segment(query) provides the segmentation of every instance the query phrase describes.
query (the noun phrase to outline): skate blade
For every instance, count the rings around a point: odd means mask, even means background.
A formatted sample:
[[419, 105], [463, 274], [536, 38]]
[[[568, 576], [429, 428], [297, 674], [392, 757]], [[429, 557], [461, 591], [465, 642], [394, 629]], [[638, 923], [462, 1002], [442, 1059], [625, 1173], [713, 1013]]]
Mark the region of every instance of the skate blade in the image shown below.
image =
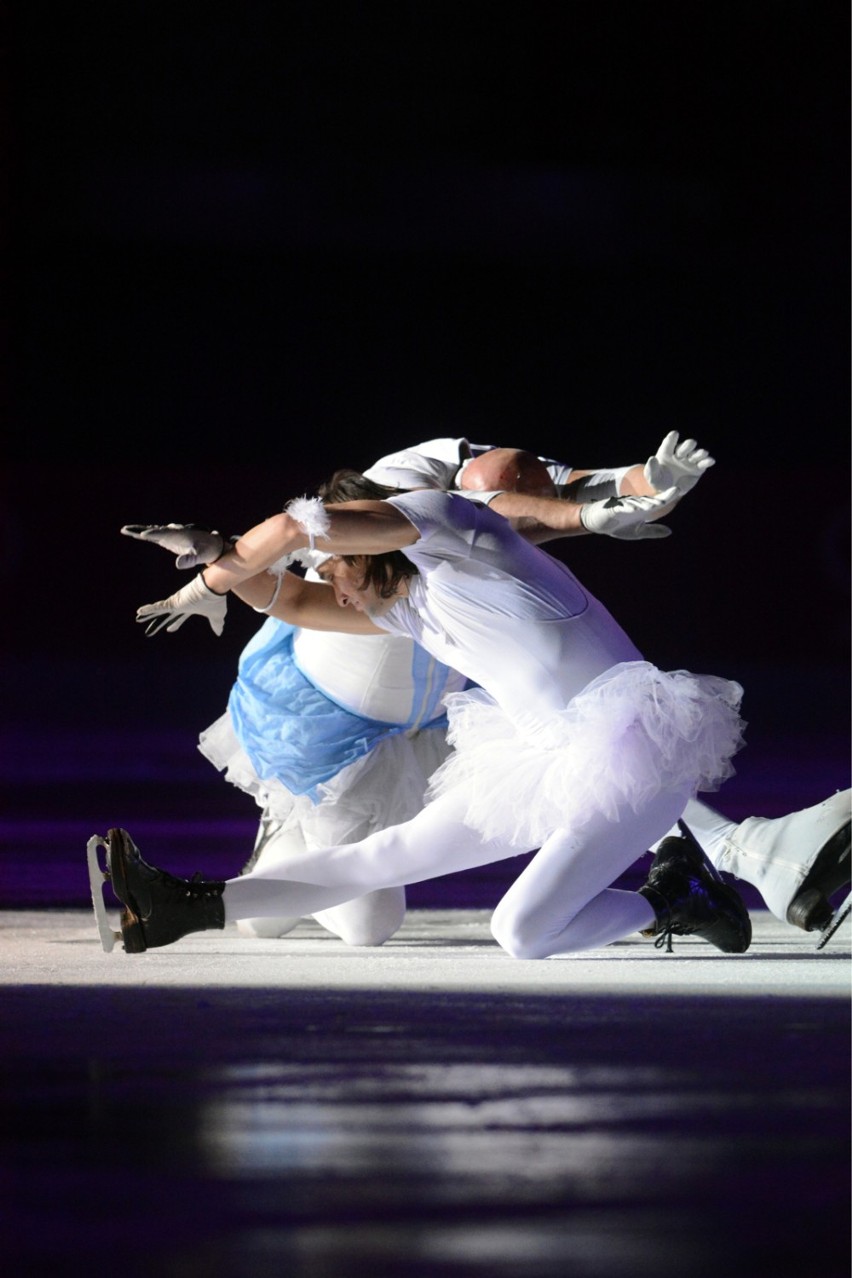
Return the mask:
[[719, 872], [709, 859], [693, 833], [686, 823], [680, 818], [677, 823], [679, 829], [682, 835], [700, 854], [705, 867], [713, 879], [720, 883], [724, 882]]
[[832, 918], [823, 931], [816, 946], [816, 950], [822, 950], [852, 912], [852, 895], [850, 893], [833, 914]]
[[108, 855], [106, 859], [106, 868], [101, 865], [97, 850], [102, 847], [108, 850], [109, 844], [104, 836], [92, 836], [87, 843], [87, 858], [92, 900], [100, 941], [104, 952], [109, 953], [122, 938], [122, 932], [116, 930], [109, 918], [103, 896], [104, 883], [110, 881]]

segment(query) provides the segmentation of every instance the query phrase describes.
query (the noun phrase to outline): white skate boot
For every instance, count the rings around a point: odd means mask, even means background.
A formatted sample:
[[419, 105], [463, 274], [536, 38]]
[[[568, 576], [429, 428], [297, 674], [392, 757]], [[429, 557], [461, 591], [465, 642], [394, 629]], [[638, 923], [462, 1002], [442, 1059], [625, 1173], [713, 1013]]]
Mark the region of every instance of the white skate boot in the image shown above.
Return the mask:
[[807, 931], [823, 932], [820, 948], [843, 920], [835, 917], [838, 912], [832, 907], [831, 898], [850, 883], [850, 843], [852, 839], [852, 790], [845, 790], [812, 807], [775, 819], [751, 817], [740, 823], [726, 839], [723, 850], [716, 863], [719, 868], [754, 885], [775, 917]]

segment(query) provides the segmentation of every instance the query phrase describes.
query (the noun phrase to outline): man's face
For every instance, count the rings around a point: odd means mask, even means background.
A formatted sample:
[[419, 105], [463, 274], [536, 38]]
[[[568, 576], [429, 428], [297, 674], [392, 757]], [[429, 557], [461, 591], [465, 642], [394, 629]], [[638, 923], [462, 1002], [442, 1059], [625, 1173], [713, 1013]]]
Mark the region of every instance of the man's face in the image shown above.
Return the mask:
[[363, 557], [359, 557], [354, 564], [347, 563], [344, 559], [334, 556], [325, 561], [317, 570], [319, 576], [334, 589], [337, 602], [341, 607], [351, 607], [372, 617], [380, 617], [392, 608], [400, 594], [406, 593], [402, 586], [396, 595], [386, 599], [380, 596], [372, 585], [363, 586], [364, 570], [365, 566]]

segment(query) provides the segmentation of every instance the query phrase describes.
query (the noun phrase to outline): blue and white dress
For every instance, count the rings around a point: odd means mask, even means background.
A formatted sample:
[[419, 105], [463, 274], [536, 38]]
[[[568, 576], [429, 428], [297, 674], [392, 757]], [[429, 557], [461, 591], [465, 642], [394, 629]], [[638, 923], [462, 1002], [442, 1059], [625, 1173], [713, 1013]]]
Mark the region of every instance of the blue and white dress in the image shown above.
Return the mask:
[[421, 809], [429, 777], [447, 756], [445, 696], [466, 686], [466, 680], [407, 638], [386, 635], [358, 636], [301, 630], [269, 618], [243, 651], [226, 712], [200, 736], [199, 749], [234, 784], [253, 796], [268, 818], [288, 825], [300, 824], [308, 846], [322, 846], [345, 839], [355, 830], [378, 828], [408, 820]]

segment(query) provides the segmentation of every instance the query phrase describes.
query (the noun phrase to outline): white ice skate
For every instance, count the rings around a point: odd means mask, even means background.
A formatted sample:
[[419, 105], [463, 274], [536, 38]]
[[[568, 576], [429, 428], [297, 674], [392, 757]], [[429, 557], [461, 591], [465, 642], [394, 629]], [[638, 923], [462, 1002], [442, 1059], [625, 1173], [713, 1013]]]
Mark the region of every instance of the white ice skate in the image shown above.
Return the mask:
[[774, 916], [806, 931], [822, 934], [821, 946], [834, 932], [835, 913], [831, 899], [850, 883], [850, 844], [852, 840], [852, 790], [834, 793], [821, 803], [783, 817], [771, 819], [750, 817], [741, 822], [726, 839], [724, 849], [717, 862], [720, 869], [756, 886]]

